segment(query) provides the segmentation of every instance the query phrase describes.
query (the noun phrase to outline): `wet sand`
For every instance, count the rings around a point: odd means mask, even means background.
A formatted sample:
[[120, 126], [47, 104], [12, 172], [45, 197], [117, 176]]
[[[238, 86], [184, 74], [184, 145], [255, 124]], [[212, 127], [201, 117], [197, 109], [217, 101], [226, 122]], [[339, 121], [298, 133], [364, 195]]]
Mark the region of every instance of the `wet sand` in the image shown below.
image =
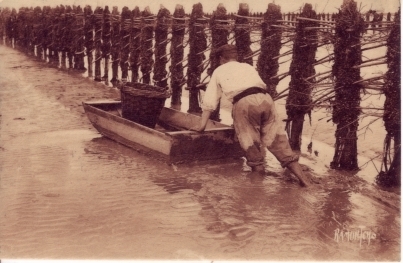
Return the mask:
[[[150, 259], [239, 260], [400, 260], [400, 193], [382, 191], [372, 185], [374, 172], [364, 169], [356, 176], [327, 170], [325, 154], [320, 154], [320, 158], [305, 153], [301, 160], [322, 183], [309, 189], [300, 188], [295, 180], [288, 181], [287, 173], [268, 155], [270, 177], [255, 177], [242, 170], [242, 162], [218, 164], [170, 166], [100, 136], [87, 119], [81, 105], [81, 101], [103, 99], [119, 99], [119, 92], [115, 89], [89, 80], [77, 73], [50, 67], [47, 63], [0, 44], [0, 148], [0, 258], [95, 259]], [[328, 145], [317, 142], [324, 150]]]

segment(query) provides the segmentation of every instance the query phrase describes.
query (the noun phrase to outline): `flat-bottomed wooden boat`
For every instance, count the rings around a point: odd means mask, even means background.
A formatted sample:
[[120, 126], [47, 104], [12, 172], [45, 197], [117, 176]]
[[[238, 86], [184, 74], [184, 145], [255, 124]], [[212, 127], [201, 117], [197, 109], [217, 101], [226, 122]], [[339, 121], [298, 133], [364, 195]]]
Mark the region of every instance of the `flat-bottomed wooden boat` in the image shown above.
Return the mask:
[[161, 112], [158, 123], [154, 129], [142, 125], [121, 117], [121, 110], [122, 106], [120, 101], [98, 101], [96, 102], [83, 102], [83, 106], [90, 121], [97, 130], [103, 135], [115, 141], [139, 151], [151, 154], [170, 163], [177, 163], [198, 161], [221, 160], [232, 160], [237, 159], [243, 155], [239, 143], [235, 140], [236, 136], [233, 128], [227, 125], [214, 121], [210, 121], [207, 125], [206, 130], [202, 133], [192, 131], [188, 130], [200, 123], [200, 116], [182, 112], [174, 109], [164, 107]]

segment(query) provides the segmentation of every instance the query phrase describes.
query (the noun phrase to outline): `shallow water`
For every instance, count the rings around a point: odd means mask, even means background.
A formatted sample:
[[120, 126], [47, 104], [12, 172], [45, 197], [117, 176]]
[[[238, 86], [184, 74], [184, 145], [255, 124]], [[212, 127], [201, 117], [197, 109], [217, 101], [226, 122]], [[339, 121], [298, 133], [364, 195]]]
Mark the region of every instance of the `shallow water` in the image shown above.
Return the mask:
[[[196, 164], [168, 165], [100, 136], [88, 121], [80, 103], [85, 100], [117, 97], [117, 91], [86, 80], [77, 75], [49, 67], [15, 50], [0, 45], [0, 64], [1, 134], [0, 162], [1, 166], [0, 217], [0, 258], [87, 258], [182, 259], [293, 260], [400, 260], [400, 212], [363, 194], [362, 185], [348, 180], [334, 180], [332, 172], [317, 174], [322, 180], [322, 184], [309, 189], [300, 188], [296, 182], [286, 180], [287, 174], [274, 162], [270, 164], [273, 172], [267, 177], [254, 176], [242, 171], [242, 162], [218, 164]], [[372, 235], [370, 240], [351, 235], [343, 239], [335, 233], [361, 231]]]

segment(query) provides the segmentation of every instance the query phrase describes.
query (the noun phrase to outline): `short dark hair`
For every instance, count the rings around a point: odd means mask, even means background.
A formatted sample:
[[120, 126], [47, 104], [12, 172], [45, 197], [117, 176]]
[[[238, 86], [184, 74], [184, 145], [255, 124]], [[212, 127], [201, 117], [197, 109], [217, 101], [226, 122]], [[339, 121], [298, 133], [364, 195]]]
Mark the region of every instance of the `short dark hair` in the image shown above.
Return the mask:
[[226, 59], [233, 59], [237, 60], [238, 59], [238, 55], [236, 46], [234, 45], [227, 44], [220, 47], [215, 51], [215, 55], [218, 57], [222, 57]]
[[237, 52], [223, 52], [221, 55], [224, 59], [229, 60], [231, 59], [238, 60], [238, 56]]

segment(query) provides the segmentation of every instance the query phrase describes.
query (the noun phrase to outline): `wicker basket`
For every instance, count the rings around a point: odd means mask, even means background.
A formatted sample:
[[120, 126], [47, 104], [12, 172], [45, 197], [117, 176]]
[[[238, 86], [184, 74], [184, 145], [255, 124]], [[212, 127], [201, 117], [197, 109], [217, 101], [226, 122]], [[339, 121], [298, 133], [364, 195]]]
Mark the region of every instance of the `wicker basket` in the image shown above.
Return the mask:
[[123, 87], [121, 87], [122, 115], [122, 117], [150, 128], [154, 128], [158, 120], [166, 99], [170, 96], [166, 88], [158, 87], [141, 83], [125, 83]]

